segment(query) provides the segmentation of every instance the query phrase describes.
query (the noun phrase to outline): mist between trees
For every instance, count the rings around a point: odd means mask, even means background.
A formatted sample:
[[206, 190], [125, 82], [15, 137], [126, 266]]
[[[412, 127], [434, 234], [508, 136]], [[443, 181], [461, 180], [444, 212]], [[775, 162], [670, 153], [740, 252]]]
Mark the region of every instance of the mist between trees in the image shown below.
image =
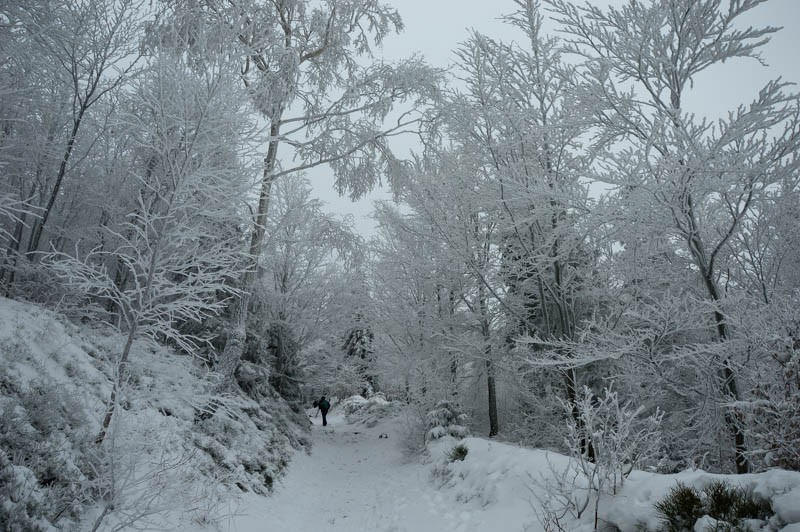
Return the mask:
[[[448, 74], [415, 57], [393, 63], [376, 61], [372, 54], [386, 36], [402, 30], [401, 13], [377, 0], [182, 1], [81, 0], [67, 3], [11, 2], [0, 7], [0, 173], [0, 278], [5, 297], [43, 302], [79, 320], [108, 323], [128, 338], [119, 352], [98, 445], [117, 414], [133, 341], [147, 337], [195, 357], [215, 375], [208, 400], [197, 405], [197, 420], [220, 414], [221, 397], [276, 392], [293, 406], [321, 393], [340, 395], [377, 389], [426, 410], [445, 398], [465, 408], [475, 432], [556, 450], [581, 427], [587, 387], [598, 398], [610, 389], [644, 419], [659, 412], [662, 438], [652, 466], [671, 471], [695, 464], [712, 470], [745, 472], [773, 466], [800, 469], [800, 172], [800, 108], [794, 87], [775, 79], [718, 121], [683, 109], [697, 75], [741, 60], [758, 64], [760, 49], [777, 29], [747, 27], [747, 13], [769, 3], [761, 0], [642, 0], [607, 9], [565, 1], [515, 0], [505, 20], [517, 39], [505, 42], [475, 32], [455, 49], [457, 64]], [[377, 235], [368, 242], [312, 198], [304, 170], [329, 167], [332, 188], [357, 199], [384, 181], [399, 201], [376, 204]], [[392, 137], [413, 134], [420, 148], [405, 160], [392, 151]], [[550, 17], [559, 32], [544, 34], [542, 17]]]

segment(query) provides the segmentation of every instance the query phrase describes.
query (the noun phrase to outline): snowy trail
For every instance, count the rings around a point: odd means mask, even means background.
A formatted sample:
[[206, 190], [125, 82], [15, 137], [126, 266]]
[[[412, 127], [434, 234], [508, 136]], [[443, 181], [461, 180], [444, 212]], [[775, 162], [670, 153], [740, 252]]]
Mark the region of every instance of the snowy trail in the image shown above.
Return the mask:
[[[311, 454], [296, 453], [287, 474], [276, 487], [274, 495], [268, 498], [248, 497], [242, 499], [238, 516], [228, 523], [228, 530], [238, 532], [309, 531], [442, 532], [446, 531], [465, 532], [475, 530], [470, 507], [457, 503], [435, 488], [429, 480], [430, 469], [418, 463], [409, 463], [402, 455], [397, 420], [386, 420], [372, 428], [348, 424], [333, 411], [327, 427], [320, 426], [321, 418], [314, 419], [312, 430], [314, 442]], [[383, 433], [388, 434], [388, 438], [378, 438]]]

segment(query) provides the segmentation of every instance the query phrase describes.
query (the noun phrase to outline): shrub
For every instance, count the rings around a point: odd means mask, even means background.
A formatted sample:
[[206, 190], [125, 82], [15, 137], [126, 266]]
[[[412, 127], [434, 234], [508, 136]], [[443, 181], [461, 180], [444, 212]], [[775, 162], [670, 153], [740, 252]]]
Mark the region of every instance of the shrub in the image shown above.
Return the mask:
[[89, 452], [91, 447], [88, 417], [78, 401], [53, 383], [33, 381], [24, 389], [8, 375], [0, 371], [0, 388], [7, 390], [8, 396], [3, 398], [0, 419], [0, 491], [0, 522], [15, 523], [11, 529], [26, 530], [48, 530], [53, 526], [68, 528], [80, 520], [83, 505], [92, 498], [91, 481], [97, 469], [96, 457]]
[[766, 520], [772, 513], [769, 501], [719, 479], [710, 483], [700, 492], [679, 482], [664, 499], [656, 503], [655, 507], [665, 524], [665, 531], [676, 532], [693, 529], [697, 520], [706, 515], [715, 519], [727, 530], [747, 530], [743, 520], [755, 519]]
[[703, 497], [708, 515], [716, 519], [734, 524], [738, 524], [740, 520], [755, 519], [766, 520], [773, 514], [769, 500], [758, 496], [739, 487], [730, 485], [723, 481], [719, 480], [711, 483], [703, 489]]
[[449, 450], [446, 454], [446, 456], [449, 462], [462, 461], [465, 459], [468, 453], [468, 447], [463, 444], [458, 444]]
[[707, 510], [707, 514], [716, 519], [730, 522], [735, 519], [734, 512], [737, 503], [742, 497], [739, 489], [719, 480], [715, 480], [704, 488], [703, 492]]
[[669, 493], [663, 500], [659, 501], [654, 505], [657, 512], [665, 522], [667, 532], [680, 532], [686, 530], [692, 530], [695, 522], [705, 514], [702, 500], [699, 493], [693, 488], [684, 485], [678, 481], [676, 486], [671, 489]]
[[455, 403], [445, 400], [441, 400], [426, 416], [427, 428], [425, 440], [427, 442], [447, 436], [451, 436], [457, 438], [463, 438], [468, 436], [469, 432], [465, 425], [467, 416], [461, 412], [459, 407]]
[[382, 393], [379, 392], [372, 395], [368, 400], [358, 395], [352, 396], [342, 401], [339, 405], [344, 413], [348, 423], [361, 423], [370, 428], [375, 426], [381, 420], [393, 415], [396, 410], [396, 405], [386, 399]]
[[643, 407], [635, 408], [628, 402], [621, 402], [618, 393], [609, 388], [604, 389], [603, 395], [595, 395], [589, 387], [584, 387], [574, 401], [562, 403], [567, 418], [565, 444], [570, 459], [567, 468], [554, 474], [548, 488], [563, 507], [554, 509], [558, 513], [571, 513], [578, 519], [588, 509], [593, 509], [595, 527], [599, 527], [599, 510], [603, 495], [614, 495], [634, 468], [655, 461], [658, 452], [662, 414], [657, 409], [652, 415], [645, 417]]
[[769, 499], [757, 496], [751, 493], [744, 492], [742, 497], [736, 503], [734, 510], [734, 514], [737, 519], [755, 519], [768, 520], [774, 513]]

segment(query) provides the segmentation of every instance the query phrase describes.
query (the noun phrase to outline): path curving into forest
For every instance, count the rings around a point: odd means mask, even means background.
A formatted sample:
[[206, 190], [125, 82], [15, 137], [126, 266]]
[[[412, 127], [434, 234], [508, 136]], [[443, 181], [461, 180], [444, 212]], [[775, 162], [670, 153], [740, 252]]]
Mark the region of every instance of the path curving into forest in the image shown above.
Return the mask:
[[312, 419], [313, 448], [310, 454], [296, 453], [285, 476], [276, 486], [275, 493], [269, 498], [246, 497], [242, 499], [238, 515], [227, 523], [227, 530], [239, 532], [355, 532], [359, 531], [382, 532], [465, 532], [476, 530], [471, 509], [456, 502], [435, 487], [430, 480], [430, 468], [404, 457], [401, 445], [402, 422], [386, 419], [373, 428], [348, 424], [334, 408], [328, 417], [329, 426], [321, 427], [321, 418]]

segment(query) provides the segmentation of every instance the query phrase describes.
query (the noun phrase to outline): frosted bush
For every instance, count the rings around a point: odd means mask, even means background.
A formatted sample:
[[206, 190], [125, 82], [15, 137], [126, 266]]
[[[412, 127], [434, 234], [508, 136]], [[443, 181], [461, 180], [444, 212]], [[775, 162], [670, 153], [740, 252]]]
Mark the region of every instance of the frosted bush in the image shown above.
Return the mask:
[[469, 435], [469, 431], [466, 426], [467, 418], [466, 414], [462, 413], [457, 405], [451, 401], [443, 400], [436, 404], [435, 408], [426, 414], [427, 428], [425, 439], [428, 442], [448, 436], [460, 439]]
[[40, 486], [33, 471], [26, 467], [13, 464], [4, 451], [0, 453], [0, 522], [4, 523], [5, 530], [24, 530], [34, 532], [48, 532], [56, 530], [45, 517], [47, 509], [45, 491]]
[[395, 404], [387, 399], [383, 393], [379, 392], [366, 399], [359, 395], [352, 396], [340, 402], [337, 408], [341, 408], [345, 415], [346, 419], [349, 423], [360, 423], [364, 424], [368, 427], [373, 427], [382, 419], [386, 418], [393, 414], [395, 410]]
[[75, 527], [81, 516], [82, 506], [93, 497], [91, 482], [96, 465], [90, 452], [90, 439], [89, 422], [81, 405], [72, 397], [56, 385], [34, 380], [26, 388], [7, 373], [0, 372], [0, 385], [8, 395], [2, 401], [2, 413], [0, 417], [0, 489], [0, 522], [8, 523], [9, 530], [55, 530], [54, 526], [68, 530]]
[[338, 406], [341, 408], [345, 415], [348, 416], [353, 414], [359, 410], [367, 403], [367, 399], [366, 399], [360, 395], [353, 395], [341, 401]]
[[767, 344], [772, 351], [773, 363], [765, 366], [769, 372], [762, 381], [757, 383], [750, 401], [741, 401], [735, 406], [742, 412], [747, 423], [746, 430], [753, 444], [752, 457], [763, 462], [765, 467], [778, 467], [800, 472], [800, 318], [793, 323], [789, 323], [786, 327], [788, 333], [785, 337]]
[[[564, 410], [568, 420], [565, 442], [570, 458], [568, 467], [563, 471], [554, 471], [554, 486], [548, 486], [563, 507], [556, 509], [558, 514], [564, 515], [568, 512], [579, 518], [587, 509], [592, 508], [594, 512], [594, 523], [597, 528], [600, 501], [603, 496], [616, 494], [634, 468], [655, 461], [660, 446], [660, 427], [662, 414], [658, 411], [647, 417], [643, 417], [643, 407], [635, 408], [629, 403], [621, 402], [617, 392], [607, 387], [602, 395], [595, 395], [588, 387], [584, 387], [573, 404], [564, 402]], [[573, 415], [577, 411], [577, 420]]]

